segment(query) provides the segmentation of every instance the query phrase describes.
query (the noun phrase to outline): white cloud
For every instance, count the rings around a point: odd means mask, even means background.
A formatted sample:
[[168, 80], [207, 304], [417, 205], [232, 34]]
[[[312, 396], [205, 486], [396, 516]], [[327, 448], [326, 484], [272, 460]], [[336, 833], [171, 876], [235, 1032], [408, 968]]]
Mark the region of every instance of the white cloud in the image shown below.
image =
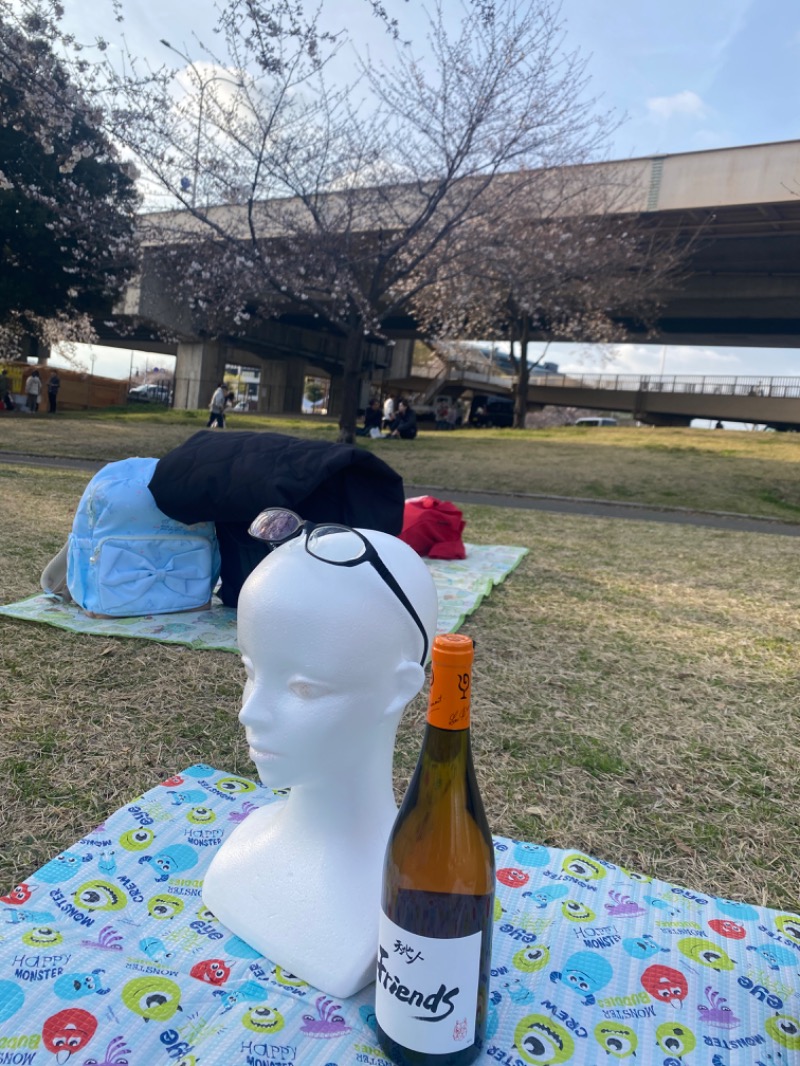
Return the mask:
[[708, 113], [708, 109], [700, 96], [692, 90], [683, 90], [671, 96], [654, 97], [647, 100], [647, 108], [650, 113], [660, 119], [667, 120], [676, 116], [686, 116], [696, 118], [704, 118]]

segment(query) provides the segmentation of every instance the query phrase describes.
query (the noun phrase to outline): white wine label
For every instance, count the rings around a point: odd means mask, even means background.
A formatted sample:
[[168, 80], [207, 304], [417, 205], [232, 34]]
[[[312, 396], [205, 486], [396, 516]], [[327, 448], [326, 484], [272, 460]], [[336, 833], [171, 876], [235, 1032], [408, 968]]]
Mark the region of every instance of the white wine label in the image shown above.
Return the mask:
[[396, 925], [381, 911], [376, 986], [376, 1016], [378, 1024], [389, 1037], [404, 1047], [418, 1052], [440, 1054], [457, 1051], [474, 1043], [480, 967], [481, 932], [458, 938], [431, 938], [410, 932]]

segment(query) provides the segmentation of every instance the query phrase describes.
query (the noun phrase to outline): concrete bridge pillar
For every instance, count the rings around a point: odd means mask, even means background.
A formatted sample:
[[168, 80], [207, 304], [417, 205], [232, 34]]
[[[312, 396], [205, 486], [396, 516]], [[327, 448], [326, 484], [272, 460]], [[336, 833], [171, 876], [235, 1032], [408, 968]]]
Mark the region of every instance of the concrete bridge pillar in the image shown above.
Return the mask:
[[225, 348], [218, 340], [193, 343], [178, 343], [176, 363], [173, 406], [177, 409], [207, 408], [216, 385], [223, 380], [226, 361]]
[[261, 413], [271, 413], [275, 414], [292, 413], [297, 414], [301, 413], [305, 374], [305, 360], [296, 356], [280, 360], [265, 360], [261, 365], [258, 408]]

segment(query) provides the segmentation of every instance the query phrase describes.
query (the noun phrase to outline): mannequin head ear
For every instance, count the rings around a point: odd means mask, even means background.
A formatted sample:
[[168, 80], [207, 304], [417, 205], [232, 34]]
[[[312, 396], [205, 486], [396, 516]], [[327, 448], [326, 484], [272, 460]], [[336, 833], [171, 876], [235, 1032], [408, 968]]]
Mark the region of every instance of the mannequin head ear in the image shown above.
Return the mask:
[[401, 715], [407, 705], [421, 690], [424, 684], [425, 676], [423, 667], [417, 662], [407, 660], [400, 663], [396, 668], [394, 674], [396, 693], [385, 712], [386, 716]]

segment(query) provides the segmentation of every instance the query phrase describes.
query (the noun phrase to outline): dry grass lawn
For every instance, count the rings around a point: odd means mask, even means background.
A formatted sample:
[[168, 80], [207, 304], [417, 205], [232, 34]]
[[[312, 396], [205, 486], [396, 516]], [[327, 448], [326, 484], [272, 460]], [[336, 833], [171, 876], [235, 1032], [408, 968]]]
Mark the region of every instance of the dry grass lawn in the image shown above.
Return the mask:
[[[800, 856], [797, 846], [800, 748], [798, 652], [800, 605], [796, 538], [482, 507], [465, 507], [468, 540], [527, 545], [531, 553], [463, 627], [477, 640], [474, 715], [476, 762], [491, 825], [497, 832], [586, 852], [706, 892], [794, 910], [800, 909]], [[0, 861], [0, 891], [4, 891], [132, 797], [194, 761], [252, 775], [236, 716], [244, 673], [233, 655], [131, 640], [95, 639], [0, 617], [0, 659], [4, 676], [0, 777], [3, 846]], [[573, 492], [579, 477], [535, 472], [573, 454], [587, 482], [605, 487], [627, 470], [632, 480], [618, 483], [635, 499], [665, 469], [665, 452], [632, 446], [615, 430], [584, 444], [578, 438], [466, 434], [426, 435], [412, 445], [376, 442], [407, 478], [421, 484], [499, 488], [500, 453], [519, 484], [528, 453], [527, 491]], [[0, 464], [3, 501], [0, 520], [5, 602], [35, 593], [41, 566], [63, 541], [88, 473]], [[745, 484], [746, 511], [764, 490], [758, 470], [798, 505], [798, 441], [769, 434], [670, 434], [673, 467], [716, 469], [728, 511], [735, 483]], [[70, 454], [160, 454], [193, 428], [173, 423], [124, 435], [126, 424], [65, 420], [42, 426], [10, 419], [4, 449], [24, 451], [61, 448]], [[398, 791], [405, 786], [418, 752], [425, 698], [419, 697], [402, 724], [396, 759]], [[724, 437], [732, 454], [705, 453], [701, 442]]]

